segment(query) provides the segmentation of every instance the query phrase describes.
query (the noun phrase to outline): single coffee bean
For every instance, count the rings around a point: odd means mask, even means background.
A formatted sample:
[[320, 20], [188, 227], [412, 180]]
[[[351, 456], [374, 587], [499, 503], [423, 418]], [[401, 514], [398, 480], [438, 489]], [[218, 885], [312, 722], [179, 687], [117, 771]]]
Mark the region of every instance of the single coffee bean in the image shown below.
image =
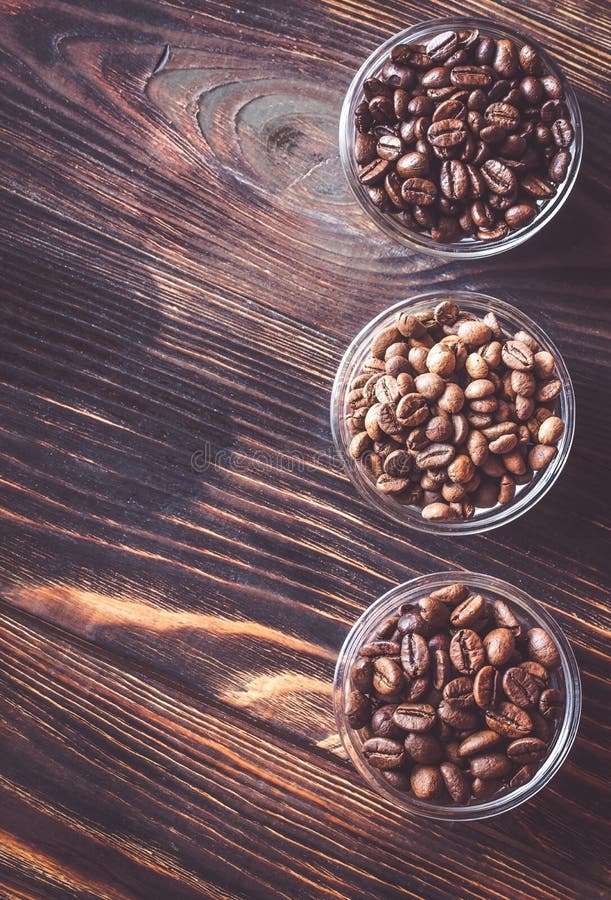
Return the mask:
[[427, 733], [409, 732], [406, 736], [404, 742], [405, 749], [409, 758], [415, 762], [421, 764], [433, 765], [441, 762], [444, 754], [442, 746], [440, 742], [434, 735]]
[[460, 757], [469, 757], [480, 753], [498, 745], [501, 740], [501, 736], [497, 733], [488, 729], [483, 729], [473, 733], [467, 737], [459, 744], [457, 752]]
[[411, 786], [409, 777], [405, 772], [399, 769], [390, 769], [381, 771], [382, 778], [394, 789], [401, 792], [408, 792]]
[[350, 679], [355, 690], [364, 693], [369, 692], [372, 688], [373, 669], [371, 660], [363, 657], [356, 659], [352, 664], [350, 670]]
[[522, 766], [512, 777], [509, 782], [510, 789], [513, 790], [527, 783], [532, 779], [537, 770], [537, 765], [531, 764]]
[[504, 666], [511, 658], [515, 649], [515, 641], [512, 632], [506, 628], [496, 628], [487, 633], [483, 640], [483, 644], [486, 654], [488, 663], [494, 666], [499, 667]]
[[430, 597], [423, 597], [418, 602], [418, 608], [423, 620], [435, 629], [441, 629], [447, 627], [449, 619], [449, 612], [446, 606], [440, 601]]
[[368, 658], [373, 658], [381, 656], [398, 657], [401, 651], [401, 645], [395, 641], [383, 640], [372, 640], [362, 646], [359, 651], [360, 656]]
[[397, 706], [393, 714], [393, 722], [400, 728], [405, 731], [416, 732], [428, 732], [435, 724], [437, 717], [436, 711], [431, 705], [414, 703], [402, 703]]
[[416, 765], [412, 771], [410, 776], [411, 788], [416, 798], [426, 800], [437, 799], [442, 795], [444, 788], [444, 782], [438, 766]]
[[429, 594], [430, 598], [437, 599], [451, 606], [456, 605], [466, 598], [468, 591], [467, 586], [460, 582], [456, 582], [437, 589]]
[[451, 676], [452, 665], [448, 650], [444, 649], [434, 649], [432, 652], [432, 682], [435, 689], [441, 691], [446, 683], [448, 682]]
[[373, 160], [363, 167], [359, 174], [359, 178], [362, 184], [368, 186], [378, 184], [383, 181], [384, 177], [388, 174], [391, 164], [388, 160], [378, 158]]
[[451, 641], [450, 648], [450, 655], [452, 662], [457, 670], [462, 673], [469, 675], [475, 674], [485, 664], [485, 654], [483, 645], [479, 636], [475, 631], [465, 628], [461, 628], [454, 636]]
[[424, 699], [429, 692], [431, 687], [431, 682], [429, 674], [412, 679], [408, 679], [405, 695], [405, 699], [410, 702], [415, 702], [424, 701]]
[[553, 688], [547, 688], [542, 692], [539, 700], [538, 709], [543, 718], [547, 720], [553, 720], [559, 717], [563, 708], [563, 700], [561, 692], [557, 689]]
[[560, 657], [558, 651], [554, 642], [550, 635], [543, 629], [539, 627], [534, 627], [527, 632], [528, 653], [532, 660], [539, 663], [548, 670], [552, 670], [558, 668], [560, 664]]
[[473, 692], [473, 683], [472, 679], [466, 676], [461, 676], [448, 682], [443, 689], [443, 698], [451, 705], [461, 708], [468, 708], [474, 706], [475, 702]]
[[437, 443], [429, 445], [426, 449], [417, 454], [416, 459], [416, 465], [421, 469], [433, 469], [446, 468], [453, 459], [455, 455], [455, 448], [450, 444]]
[[373, 737], [365, 741], [363, 745], [363, 753], [367, 761], [372, 767], [382, 770], [397, 768], [401, 766], [405, 758], [405, 753], [403, 745], [399, 741], [387, 738]]
[[517, 182], [516, 177], [512, 170], [505, 164], [496, 159], [490, 159], [484, 163], [481, 169], [482, 175], [487, 186], [492, 192], [503, 196], [510, 195], [517, 189]]
[[549, 164], [548, 171], [548, 175], [552, 182], [560, 183], [565, 180], [570, 165], [571, 157], [570, 153], [566, 150], [559, 150], [552, 158]]
[[478, 778], [474, 778], [472, 784], [472, 793], [479, 801], [484, 802], [489, 800], [499, 791], [502, 786], [502, 782], [495, 779], [486, 780]]
[[386, 704], [375, 711], [371, 718], [371, 727], [374, 736], [378, 737], [394, 739], [401, 739], [402, 733], [392, 720], [395, 708], [395, 704]]
[[489, 665], [482, 667], [475, 677], [473, 688], [474, 698], [477, 705], [484, 710], [495, 709], [501, 701], [502, 695], [502, 676], [499, 670], [492, 666]]
[[348, 721], [352, 728], [359, 729], [365, 726], [369, 720], [370, 712], [370, 701], [368, 696], [364, 693], [358, 690], [352, 690], [348, 695], [345, 710]]
[[478, 755], [472, 756], [470, 762], [470, 771], [473, 776], [484, 780], [495, 779], [501, 779], [507, 776], [512, 770], [512, 763], [504, 753], [490, 751]]
[[488, 728], [508, 738], [516, 738], [526, 736], [532, 731], [532, 721], [528, 713], [514, 704], [503, 700], [496, 709], [490, 709], [485, 712], [485, 720]]
[[475, 594], [468, 597], [454, 609], [450, 616], [450, 624], [456, 628], [469, 628], [483, 617], [486, 605], [483, 596], [479, 594]]
[[549, 680], [549, 673], [546, 668], [539, 663], [532, 660], [527, 660], [520, 663], [520, 667], [526, 670], [534, 680], [540, 691], [544, 690], [548, 686]]
[[409, 632], [403, 636], [401, 647], [401, 663], [406, 674], [411, 678], [415, 678], [423, 675], [428, 671], [430, 664], [430, 656], [428, 646], [424, 637], [420, 634]]
[[519, 666], [507, 669], [503, 676], [503, 689], [508, 699], [517, 706], [523, 708], [535, 705], [539, 699], [540, 689], [532, 675], [525, 669]]
[[471, 791], [469, 782], [465, 775], [457, 765], [449, 761], [441, 762], [439, 767], [445, 787], [450, 797], [455, 804], [462, 805], [466, 804], [469, 800]]
[[437, 715], [442, 722], [456, 729], [468, 731], [477, 728], [481, 721], [480, 714], [473, 709], [460, 707], [443, 699], [437, 707]]
[[403, 673], [398, 663], [394, 660], [387, 657], [376, 657], [373, 662], [373, 688], [380, 697], [388, 697], [396, 695], [403, 688], [404, 678]]
[[506, 753], [508, 757], [513, 763], [521, 766], [528, 765], [539, 762], [546, 753], [547, 747], [543, 741], [535, 737], [518, 738], [513, 741], [507, 746]]

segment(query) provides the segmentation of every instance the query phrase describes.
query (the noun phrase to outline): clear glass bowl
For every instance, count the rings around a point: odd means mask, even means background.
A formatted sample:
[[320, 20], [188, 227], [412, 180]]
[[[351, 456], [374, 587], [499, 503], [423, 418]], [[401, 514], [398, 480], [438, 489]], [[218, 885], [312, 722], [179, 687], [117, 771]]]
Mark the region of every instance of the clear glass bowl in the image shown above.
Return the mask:
[[[518, 246], [540, 231], [562, 207], [571, 192], [579, 171], [583, 149], [583, 126], [580, 109], [575, 92], [545, 50], [531, 39], [484, 19], [465, 17], [447, 17], [428, 21], [408, 28], [392, 36], [369, 56], [355, 76], [346, 94], [340, 115], [339, 138], [340, 159], [348, 182], [358, 202], [376, 225], [389, 237], [413, 249], [447, 258], [480, 258], [498, 254]], [[445, 30], [467, 30], [478, 29], [481, 34], [495, 38], [509, 38], [520, 44], [530, 44], [541, 54], [546, 73], [555, 75], [563, 82], [565, 98], [575, 135], [571, 149], [571, 163], [565, 179], [559, 186], [555, 197], [540, 203], [537, 215], [529, 225], [510, 233], [505, 237], [495, 241], [482, 241], [465, 237], [459, 242], [444, 244], [435, 241], [428, 235], [410, 231], [388, 213], [383, 213], [374, 206], [359, 180], [355, 152], [354, 112], [363, 95], [363, 82], [378, 73], [391, 50], [398, 44], [424, 42], [435, 34]]]
[[[575, 432], [575, 396], [569, 372], [558, 350], [544, 331], [519, 310], [495, 298], [479, 293], [438, 290], [401, 301], [385, 310], [368, 323], [351, 343], [343, 357], [336, 374], [331, 397], [331, 429], [336, 449], [352, 482], [363, 499], [371, 506], [384, 512], [396, 521], [421, 531], [437, 534], [471, 534], [484, 532], [512, 521], [527, 511], [548, 492], [561, 473], [569, 454]], [[393, 323], [398, 312], [404, 309], [412, 313], [432, 308], [441, 301], [446, 299], [455, 301], [463, 311], [471, 312], [481, 317], [487, 312], [494, 311], [502, 328], [510, 334], [523, 330], [530, 334], [555, 357], [557, 377], [562, 381], [562, 389], [557, 401], [557, 413], [565, 422], [565, 431], [558, 445], [558, 452], [546, 469], [536, 472], [529, 484], [518, 486], [513, 501], [505, 506], [498, 505], [489, 509], [477, 509], [471, 520], [427, 521], [422, 518], [419, 507], [402, 504], [392, 496], [379, 491], [360, 462], [349, 456], [348, 449], [351, 439], [345, 419], [348, 409], [348, 396], [353, 378], [357, 376], [368, 354], [373, 336], [379, 330]]]
[[[341, 741], [353, 764], [372, 790], [406, 811], [429, 818], [445, 820], [471, 820], [487, 818], [513, 809], [530, 799], [548, 783], [566, 760], [577, 734], [581, 711], [581, 681], [575, 656], [563, 632], [555, 621], [538, 602], [522, 591], [504, 581], [482, 574], [453, 571], [421, 576], [391, 589], [367, 608], [350, 631], [339, 653], [333, 684], [333, 702], [336, 721]], [[540, 626], [548, 632], [555, 642], [562, 664], [552, 675], [550, 684], [564, 691], [565, 698], [564, 716], [556, 725], [556, 731], [542, 764], [530, 782], [516, 789], [500, 793], [486, 802], [472, 801], [466, 806], [448, 805], [434, 801], [424, 801], [392, 788], [378, 771], [369, 766], [363, 755], [363, 744], [367, 738], [348, 724], [345, 710], [350, 668], [360, 649], [375, 629], [404, 603], [413, 603], [430, 592], [459, 581], [491, 600], [502, 598], [510, 603], [531, 627]]]

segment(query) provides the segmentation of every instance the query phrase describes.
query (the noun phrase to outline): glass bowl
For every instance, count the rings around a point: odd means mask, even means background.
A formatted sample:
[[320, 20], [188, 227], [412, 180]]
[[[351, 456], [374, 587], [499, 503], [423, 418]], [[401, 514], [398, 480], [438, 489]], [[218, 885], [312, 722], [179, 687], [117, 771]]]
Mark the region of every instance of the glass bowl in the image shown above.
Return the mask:
[[[520, 310], [498, 299], [479, 293], [439, 290], [415, 296], [391, 306], [368, 323], [354, 339], [346, 351], [338, 368], [331, 395], [331, 429], [336, 449], [347, 473], [362, 498], [373, 508], [381, 510], [396, 521], [421, 531], [437, 534], [470, 534], [481, 533], [512, 521], [527, 511], [548, 492], [559, 476], [568, 458], [575, 431], [575, 396], [569, 372], [558, 350], [545, 332]], [[542, 349], [555, 356], [557, 377], [562, 381], [562, 389], [557, 401], [557, 413], [565, 423], [564, 433], [558, 444], [558, 453], [545, 469], [536, 472], [529, 483], [517, 486], [515, 497], [509, 504], [486, 509], [478, 508], [471, 520], [427, 521], [422, 518], [419, 507], [402, 504], [390, 495], [380, 493], [362, 465], [347, 453], [351, 438], [345, 418], [348, 410], [348, 396], [352, 380], [359, 372], [368, 354], [373, 336], [379, 330], [393, 323], [398, 312], [403, 310], [413, 313], [432, 308], [442, 300], [454, 300], [463, 311], [473, 313], [482, 318], [486, 312], [494, 311], [502, 328], [510, 334], [523, 330], [532, 335], [540, 344]]]
[[[367, 608], [350, 631], [340, 651], [335, 671], [333, 690], [334, 712], [341, 741], [351, 761], [372, 790], [405, 811], [433, 819], [454, 821], [484, 819], [513, 809], [530, 799], [548, 783], [566, 760], [575, 739], [581, 714], [581, 681], [575, 656], [562, 630], [541, 604], [519, 589], [501, 580], [482, 574], [453, 571], [421, 576], [391, 589]], [[561, 666], [551, 674], [550, 685], [563, 690], [565, 697], [564, 715], [556, 725], [556, 730], [542, 764], [532, 779], [521, 787], [498, 794], [486, 802], [471, 801], [468, 805], [461, 806], [421, 800], [391, 787], [376, 769], [368, 765], [363, 754], [363, 745], [367, 736], [349, 726], [345, 712], [347, 692], [350, 688], [349, 672], [360, 648], [378, 626], [404, 603], [412, 603], [431, 592], [458, 581], [483, 594], [488, 600], [505, 599], [533, 627], [543, 627], [554, 640], [561, 660]]]
[[[430, 20], [394, 34], [368, 57], [356, 74], [346, 94], [340, 115], [339, 138], [340, 157], [347, 180], [358, 202], [374, 223], [389, 237], [408, 247], [445, 258], [459, 258], [464, 257], [481, 258], [498, 254], [518, 246], [540, 231], [562, 207], [573, 188], [580, 166], [583, 148], [583, 126], [580, 109], [575, 92], [546, 52], [535, 41], [485, 19], [466, 17], [449, 17]], [[355, 139], [354, 116], [356, 107], [363, 97], [363, 84], [369, 78], [378, 74], [391, 50], [398, 44], [424, 42], [434, 35], [445, 30], [469, 30], [478, 29], [481, 34], [497, 39], [508, 38], [519, 44], [527, 44], [535, 48], [541, 56], [546, 74], [553, 74], [561, 80], [565, 91], [565, 99], [575, 136], [571, 149], [571, 162], [565, 180], [560, 184], [554, 197], [539, 203], [537, 215], [529, 225], [508, 233], [503, 239], [484, 241], [466, 237], [457, 242], [444, 244], [436, 241], [428, 235], [410, 231], [388, 213], [381, 212], [371, 201], [360, 181], [355, 155]]]

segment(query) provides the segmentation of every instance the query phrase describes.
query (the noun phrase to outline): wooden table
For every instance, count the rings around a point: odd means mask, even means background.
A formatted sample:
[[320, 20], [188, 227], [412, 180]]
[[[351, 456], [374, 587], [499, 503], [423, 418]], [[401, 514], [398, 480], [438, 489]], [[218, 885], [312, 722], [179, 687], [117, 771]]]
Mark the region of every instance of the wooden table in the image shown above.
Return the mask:
[[[609, 415], [608, 271], [609, 123], [604, 105], [611, 21], [603, 0], [443, 4], [439, 2], [203, 2], [0, 0], [1, 255], [0, 456], [0, 896], [8, 898], [219, 898], [258, 897], [585, 898], [606, 896], [604, 805], [609, 733], [606, 721]], [[550, 787], [516, 812], [482, 824], [444, 825], [409, 819], [370, 793], [340, 751], [331, 709], [331, 681], [337, 652], [352, 622], [372, 600], [398, 581], [447, 568], [479, 570], [513, 581], [551, 608], [570, 637], [583, 673], [584, 709], [580, 732], [569, 761]], [[561, 347], [576, 385], [578, 412], [577, 438], [565, 473], [544, 502], [511, 526], [475, 538], [435, 539], [395, 526], [360, 502], [332, 453], [327, 411], [334, 372], [348, 341], [371, 316], [401, 297], [436, 286], [482, 289], [516, 304], [539, 320]], [[544, 233], [512, 253], [477, 263], [448, 263], [402, 250], [379, 235], [353, 202], [339, 166], [336, 134], [340, 103], [357, 65], [389, 34], [424, 17], [482, 11], [548, 44], [577, 89], [585, 121], [586, 146], [581, 175], [568, 204]]]

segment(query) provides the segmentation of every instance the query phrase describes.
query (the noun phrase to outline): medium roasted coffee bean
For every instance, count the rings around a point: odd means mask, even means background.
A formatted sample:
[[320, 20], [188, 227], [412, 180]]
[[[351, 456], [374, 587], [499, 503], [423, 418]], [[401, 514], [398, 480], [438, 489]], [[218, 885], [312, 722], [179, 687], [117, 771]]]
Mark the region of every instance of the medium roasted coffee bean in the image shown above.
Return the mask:
[[439, 798], [442, 794], [444, 789], [444, 782], [438, 766], [416, 765], [412, 771], [410, 777], [411, 787], [415, 797], [419, 799], [431, 800]]
[[520, 663], [520, 667], [526, 670], [531, 675], [540, 691], [544, 690], [548, 686], [549, 680], [549, 673], [546, 668], [539, 663], [532, 660], [527, 660]]
[[393, 722], [400, 728], [405, 731], [416, 732], [426, 732], [431, 730], [435, 724], [437, 717], [436, 711], [431, 705], [414, 703], [400, 703], [396, 708], [393, 714]]
[[504, 753], [490, 751], [471, 757], [470, 764], [470, 771], [473, 776], [484, 780], [497, 779], [501, 779], [507, 776], [512, 770], [512, 763]]
[[424, 637], [420, 634], [409, 632], [403, 636], [401, 647], [401, 662], [404, 672], [411, 678], [415, 678], [423, 675], [428, 671], [430, 664], [430, 656], [428, 646]]
[[560, 657], [558, 651], [554, 642], [550, 635], [543, 629], [539, 627], [534, 627], [527, 632], [527, 636], [528, 652], [531, 659], [539, 663], [549, 670], [557, 669], [560, 664]]
[[405, 758], [405, 753], [403, 745], [399, 741], [387, 738], [373, 737], [365, 741], [363, 747], [363, 753], [367, 761], [372, 767], [382, 770], [398, 768], [403, 762]]
[[402, 769], [390, 769], [381, 771], [382, 778], [394, 789], [398, 791], [405, 792], [409, 791], [411, 786], [409, 777]]
[[446, 606], [440, 601], [430, 597], [425, 597], [418, 601], [418, 608], [422, 619], [434, 629], [441, 629], [447, 627], [449, 619], [449, 612]]
[[535, 705], [539, 699], [540, 689], [532, 675], [526, 669], [520, 667], [512, 667], [506, 670], [503, 676], [503, 689], [508, 699], [517, 706], [524, 708]]
[[475, 677], [473, 687], [474, 698], [478, 706], [485, 710], [493, 709], [497, 707], [501, 701], [502, 695], [502, 675], [495, 667], [488, 665], [480, 669]]
[[345, 710], [348, 721], [352, 728], [359, 729], [365, 726], [369, 720], [370, 712], [370, 701], [368, 696], [364, 693], [358, 690], [352, 690], [348, 695]]
[[478, 594], [473, 594], [468, 597], [454, 609], [450, 616], [450, 624], [456, 628], [468, 628], [483, 617], [485, 610], [485, 601], [482, 595]]
[[537, 765], [532, 764], [521, 767], [512, 777], [509, 782], [509, 789], [514, 790], [529, 782], [537, 771]]
[[483, 644], [488, 663], [494, 666], [499, 667], [503, 666], [509, 662], [515, 650], [515, 641], [512, 632], [506, 628], [497, 628], [488, 632], [483, 639]]
[[460, 730], [472, 730], [478, 727], [481, 721], [480, 713], [470, 708], [460, 707], [443, 699], [437, 708], [437, 714], [440, 720], [447, 725]]
[[416, 456], [416, 464], [421, 469], [433, 469], [446, 468], [454, 458], [455, 454], [455, 450], [454, 445], [438, 443], [430, 445]]
[[518, 739], [513, 741], [507, 746], [506, 753], [509, 759], [515, 764], [520, 766], [538, 763], [546, 753], [547, 747], [543, 741], [535, 737], [527, 737]]
[[501, 736], [497, 733], [488, 729], [483, 729], [473, 733], [460, 742], [457, 751], [459, 757], [469, 757], [487, 751], [491, 748], [497, 746], [501, 740]]
[[[426, 399], [419, 394], [414, 393], [403, 396], [395, 409], [391, 408], [390, 416], [396, 421], [399, 429], [412, 426], [418, 425], [425, 421], [429, 414], [429, 409]], [[380, 414], [380, 423], [383, 429], [389, 433], [385, 425], [384, 407]], [[388, 422], [389, 427], [393, 427], [393, 422]]]
[[553, 688], [547, 688], [541, 694], [539, 700], [538, 709], [540, 713], [547, 721], [557, 719], [560, 715], [563, 708], [563, 700], [561, 692], [557, 689]]
[[515, 738], [527, 736], [531, 732], [533, 727], [531, 718], [526, 711], [512, 703], [503, 701], [498, 706], [496, 709], [490, 709], [485, 712], [485, 718], [488, 728], [508, 738]]
[[400, 666], [396, 661], [387, 657], [376, 657], [373, 662], [373, 688], [380, 697], [390, 697], [396, 695], [402, 688], [404, 684], [404, 676]]
[[437, 589], [429, 594], [431, 598], [436, 599], [451, 606], [458, 604], [468, 595], [468, 590], [467, 586], [460, 582], [456, 582]]
[[401, 651], [401, 645], [395, 641], [385, 640], [372, 640], [363, 645], [358, 652], [360, 656], [368, 658], [373, 658], [381, 656], [398, 657]]
[[410, 732], [405, 736], [404, 745], [408, 757], [416, 763], [432, 765], [440, 763], [444, 756], [444, 752], [440, 741], [433, 735], [429, 733], [424, 733]]
[[451, 677], [452, 666], [449, 652], [445, 649], [434, 649], [432, 652], [432, 682], [435, 689], [441, 691], [446, 683]]
[[466, 676], [461, 676], [448, 682], [443, 689], [443, 698], [451, 705], [461, 708], [466, 708], [473, 707], [475, 703], [473, 692], [473, 683], [472, 679]]

